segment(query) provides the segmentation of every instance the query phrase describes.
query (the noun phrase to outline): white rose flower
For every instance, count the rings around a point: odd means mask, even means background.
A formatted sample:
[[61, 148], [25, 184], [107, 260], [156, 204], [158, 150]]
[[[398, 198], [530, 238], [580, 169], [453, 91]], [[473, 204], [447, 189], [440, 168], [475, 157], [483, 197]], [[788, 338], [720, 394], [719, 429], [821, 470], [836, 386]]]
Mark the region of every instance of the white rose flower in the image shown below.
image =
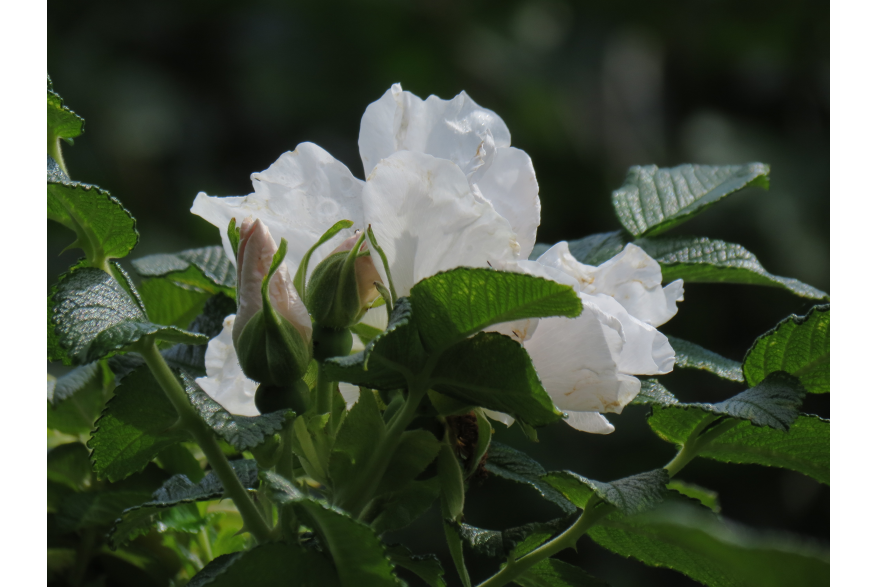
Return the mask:
[[[524, 261], [506, 265], [503, 269], [523, 272], [543, 277], [572, 286], [578, 293], [583, 305], [583, 313], [575, 319], [553, 318], [528, 321], [529, 338], [523, 341], [544, 387], [558, 408], [567, 414], [566, 422], [578, 430], [603, 434], [611, 433], [615, 429], [601, 413], [617, 413], [639, 393], [640, 381], [632, 375], [655, 375], [671, 372], [675, 362], [675, 354], [667, 338], [654, 328], [670, 319], [677, 311], [676, 302], [683, 300], [683, 283], [678, 280], [662, 288], [660, 265], [636, 245], [628, 244], [621, 253], [597, 267], [581, 264], [570, 254], [567, 242], [559, 242], [534, 261]], [[487, 412], [492, 417], [509, 425], [513, 421], [505, 414]]]
[[223, 328], [220, 334], [209, 341], [205, 357], [206, 377], [197, 378], [196, 383], [212, 398], [232, 414], [247, 416], [255, 416], [260, 414], [255, 405], [255, 395], [258, 383], [247, 378], [241, 368], [233, 344], [232, 336], [236, 315], [232, 314], [224, 319]]
[[[612, 432], [612, 426], [598, 412], [618, 412], [639, 392], [639, 381], [634, 377], [671, 371], [675, 356], [666, 338], [654, 329], [675, 314], [675, 302], [681, 299], [681, 281], [661, 289], [660, 266], [640, 249], [630, 244], [622, 253], [598, 267], [583, 266], [570, 255], [566, 243], [557, 244], [535, 261], [526, 261], [533, 248], [540, 217], [538, 186], [529, 156], [511, 146], [509, 129], [495, 113], [479, 106], [464, 93], [449, 101], [436, 98], [421, 99], [395, 85], [367, 109], [361, 123], [359, 147], [367, 180], [358, 180], [345, 166], [315, 144], [305, 143], [286, 153], [264, 172], [252, 174], [254, 193], [247, 196], [219, 198], [199, 193], [191, 210], [219, 228], [228, 256], [234, 261], [225, 230], [231, 218], [258, 217], [276, 238], [288, 239], [287, 262], [296, 267], [314, 242], [339, 219], [350, 219], [359, 229], [370, 225], [387, 257], [397, 295], [406, 296], [415, 283], [440, 271], [462, 266], [491, 267], [543, 276], [575, 287], [586, 308], [580, 317], [520, 321], [491, 328], [520, 340], [530, 353], [545, 388], [576, 428], [592, 432]], [[309, 271], [352, 233], [344, 230], [312, 255]], [[380, 315], [371, 310], [364, 319], [382, 327]], [[349, 406], [357, 388], [342, 384]], [[382, 263], [375, 264], [382, 281], [389, 283]]]

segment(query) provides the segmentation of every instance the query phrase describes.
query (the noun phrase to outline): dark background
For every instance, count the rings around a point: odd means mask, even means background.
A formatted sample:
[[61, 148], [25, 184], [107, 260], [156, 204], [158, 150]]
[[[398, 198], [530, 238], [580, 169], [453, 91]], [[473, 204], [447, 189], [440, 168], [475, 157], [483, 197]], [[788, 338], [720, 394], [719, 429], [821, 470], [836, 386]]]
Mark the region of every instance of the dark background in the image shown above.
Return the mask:
[[[396, 82], [423, 98], [433, 93], [447, 100], [465, 89], [478, 103], [499, 113], [512, 131], [512, 144], [531, 155], [540, 185], [543, 218], [538, 241], [550, 243], [618, 228], [609, 199], [631, 164], [770, 162], [772, 189], [743, 192], [674, 231], [739, 242], [756, 254], [768, 270], [829, 290], [829, 10], [827, 1], [625, 3], [404, 1], [292, 2], [155, 1], [131, 4], [107, 1], [48, 3], [48, 72], [67, 104], [86, 119], [86, 133], [64, 152], [72, 178], [107, 188], [136, 216], [142, 239], [132, 257], [219, 243], [217, 229], [187, 212], [197, 192], [236, 196], [252, 192], [248, 174], [266, 168], [283, 152], [306, 140], [319, 144], [362, 176], [356, 141], [363, 109]], [[758, 528], [787, 530], [828, 541], [829, 489], [789, 471], [696, 460], [679, 477], [719, 491], [724, 515]], [[740, 360], [754, 338], [791, 313], [803, 313], [813, 304], [776, 288], [691, 284], [677, 316], [661, 329]], [[517, 430], [498, 431], [496, 438], [529, 452], [549, 469], [566, 468], [603, 481], [662, 466], [675, 452], [649, 432], [642, 407], [611, 418], [618, 430], [610, 436], [585, 435], [560, 424], [541, 430], [539, 444], [529, 444]], [[559, 512], [529, 489], [491, 478], [466, 496], [468, 522], [496, 529], [553, 517]], [[655, 569], [608, 553], [583, 537], [578, 551], [561, 554], [615, 585], [685, 585], [691, 582], [672, 571]], [[684, 400], [720, 401], [743, 388], [698, 372], [666, 376], [666, 385]], [[416, 552], [441, 552], [450, 584], [457, 579], [445, 552], [438, 514], [431, 511], [405, 538]], [[65, 228], [49, 223], [49, 282], [77, 258], [77, 252], [54, 255], [72, 240]], [[828, 417], [829, 397], [808, 397], [804, 410]], [[473, 579], [480, 580], [496, 566], [492, 561], [471, 556]]]

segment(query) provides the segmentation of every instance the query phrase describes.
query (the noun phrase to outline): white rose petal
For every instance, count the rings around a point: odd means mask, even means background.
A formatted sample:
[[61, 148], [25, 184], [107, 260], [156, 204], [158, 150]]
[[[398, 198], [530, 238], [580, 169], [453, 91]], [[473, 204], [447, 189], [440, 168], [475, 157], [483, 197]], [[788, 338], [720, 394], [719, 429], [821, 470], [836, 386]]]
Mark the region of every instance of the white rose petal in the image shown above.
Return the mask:
[[212, 398], [232, 414], [247, 416], [259, 416], [255, 403], [257, 383], [247, 378], [242, 371], [235, 352], [232, 340], [232, 333], [236, 315], [232, 314], [224, 319], [223, 328], [220, 334], [208, 343], [205, 359], [206, 377], [197, 378], [196, 383]]
[[552, 318], [542, 319], [533, 337], [524, 343], [545, 389], [557, 407], [563, 411], [583, 411], [618, 412], [638, 393], [640, 384], [639, 380], [621, 372], [617, 366], [624, 342], [618, 321], [585, 303], [583, 313], [575, 319], [563, 318]]
[[[397, 295], [406, 296], [415, 283], [438, 272], [460, 266], [488, 267], [488, 263], [500, 263], [513, 260], [519, 247], [509, 223], [488, 204], [475, 198], [460, 168], [448, 161], [419, 153], [402, 151], [382, 160], [371, 173], [362, 194], [364, 213], [388, 259]], [[377, 264], [383, 282], [388, 283], [383, 265]]]
[[578, 430], [590, 433], [599, 434], [609, 434], [614, 432], [615, 428], [605, 417], [596, 412], [568, 412], [566, 421], [569, 425]]
[[[239, 223], [249, 216], [260, 219], [276, 239], [286, 238], [288, 242], [287, 264], [297, 268], [307, 250], [337, 221], [346, 219], [364, 227], [361, 196], [363, 181], [355, 178], [347, 168], [323, 149], [311, 143], [301, 143], [294, 151], [285, 153], [265, 171], [252, 174], [254, 193], [244, 197], [211, 197], [199, 192], [191, 211], [219, 228], [227, 254], [234, 261], [225, 231], [232, 217], [237, 219]], [[337, 246], [354, 233], [352, 229], [342, 231], [314, 252], [309, 267], [309, 272]]]

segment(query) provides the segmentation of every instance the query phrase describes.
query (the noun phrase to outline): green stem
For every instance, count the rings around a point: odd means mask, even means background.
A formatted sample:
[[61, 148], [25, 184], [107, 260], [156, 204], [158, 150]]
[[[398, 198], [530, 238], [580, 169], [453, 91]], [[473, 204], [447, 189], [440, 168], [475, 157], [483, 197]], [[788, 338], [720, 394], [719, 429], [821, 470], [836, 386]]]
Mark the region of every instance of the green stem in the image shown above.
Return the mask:
[[380, 483], [404, 431], [411, 422], [422, 399], [426, 393], [426, 389], [412, 387], [409, 392], [404, 405], [395, 415], [389, 423], [388, 429], [373, 453], [366, 467], [362, 469], [360, 475], [350, 486], [343, 488], [338, 497], [338, 504], [355, 517], [359, 516], [364, 508], [371, 500], [375, 491]]
[[51, 156], [56, 162], [64, 173], [64, 174], [69, 176], [66, 165], [63, 159], [60, 142], [62, 140], [49, 129], [47, 135], [47, 154]]
[[716, 438], [725, 432], [739, 424], [740, 421], [735, 419], [728, 419], [715, 426], [704, 433], [703, 432], [710, 424], [716, 421], [717, 417], [708, 417], [696, 427], [675, 457], [664, 467], [668, 472], [670, 477], [674, 476], [692, 460], [707, 446]]
[[[293, 439], [295, 434], [292, 421], [288, 421], [281, 434], [282, 440], [281, 450], [282, 454], [276, 468], [277, 473], [295, 485], [295, 477], [294, 473], [295, 465], [295, 455], [292, 450]], [[279, 506], [279, 517], [278, 526], [280, 531], [280, 535], [294, 541], [294, 537], [288, 535], [297, 529], [295, 522], [295, 513], [291, 504], [287, 504]]]
[[206, 526], [205, 526], [200, 529], [198, 536], [198, 542], [200, 546], [207, 561], [211, 561], [214, 557], [212, 551], [212, 549]]
[[191, 434], [201, 449], [223, 486], [227, 495], [233, 500], [243, 519], [246, 529], [261, 543], [269, 539], [270, 529], [255, 504], [231, 467], [213, 433], [207, 426], [191, 404], [182, 386], [159, 352], [153, 341], [149, 338], [138, 348], [146, 363], [179, 415], [178, 425]]
[[607, 505], [598, 509], [596, 505], [603, 504], [602, 500], [595, 500], [594, 506], [589, 503], [575, 523], [555, 538], [517, 560], [511, 561], [496, 574], [481, 583], [478, 587], [499, 587], [513, 581], [523, 573], [542, 560], [550, 557], [567, 548], [574, 548], [577, 541], [593, 524], [613, 510]]

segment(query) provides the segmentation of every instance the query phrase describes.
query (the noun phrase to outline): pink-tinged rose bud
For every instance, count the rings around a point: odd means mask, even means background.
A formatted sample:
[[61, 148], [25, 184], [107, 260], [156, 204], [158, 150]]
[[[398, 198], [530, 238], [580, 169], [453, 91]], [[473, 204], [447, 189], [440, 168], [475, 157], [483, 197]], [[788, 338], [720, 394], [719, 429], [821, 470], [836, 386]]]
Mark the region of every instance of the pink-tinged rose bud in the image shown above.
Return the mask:
[[304, 304], [297, 295], [285, 265], [280, 261], [286, 249], [285, 241], [275, 263], [278, 247], [263, 222], [246, 219], [241, 227], [238, 249], [237, 280], [238, 310], [233, 329], [232, 338], [242, 370], [250, 378], [263, 384], [276, 387], [294, 385], [304, 374], [311, 357], [312, 324]]
[[[248, 218], [241, 225], [237, 260], [237, 293], [238, 309], [233, 331], [233, 342], [237, 343], [244, 328], [253, 316], [262, 310], [263, 302], [261, 293], [262, 283], [270, 268], [273, 258], [278, 248], [266, 226], [259, 220]], [[276, 312], [292, 324], [300, 334], [305, 343], [310, 342], [312, 334], [312, 324], [306, 308], [293, 287], [285, 262], [276, 271], [269, 284], [269, 295], [271, 303]]]
[[[371, 256], [364, 256], [356, 258], [354, 265], [357, 285], [361, 306], [366, 308], [380, 295], [374, 284], [382, 282]], [[344, 241], [337, 247], [333, 250], [331, 254], [343, 252], [347, 252], [353, 249], [360, 237], [358, 230], [357, 233]], [[365, 241], [360, 248], [361, 253], [368, 250], [368, 245]]]
[[[307, 284], [306, 293], [307, 306], [316, 324], [322, 327], [333, 329], [345, 329], [357, 323], [371, 304], [380, 295], [374, 284], [382, 282], [370, 255], [366, 254], [368, 250], [362, 234], [356, 234], [343, 242], [315, 268]], [[357, 252], [353, 250], [358, 243], [362, 243]]]

